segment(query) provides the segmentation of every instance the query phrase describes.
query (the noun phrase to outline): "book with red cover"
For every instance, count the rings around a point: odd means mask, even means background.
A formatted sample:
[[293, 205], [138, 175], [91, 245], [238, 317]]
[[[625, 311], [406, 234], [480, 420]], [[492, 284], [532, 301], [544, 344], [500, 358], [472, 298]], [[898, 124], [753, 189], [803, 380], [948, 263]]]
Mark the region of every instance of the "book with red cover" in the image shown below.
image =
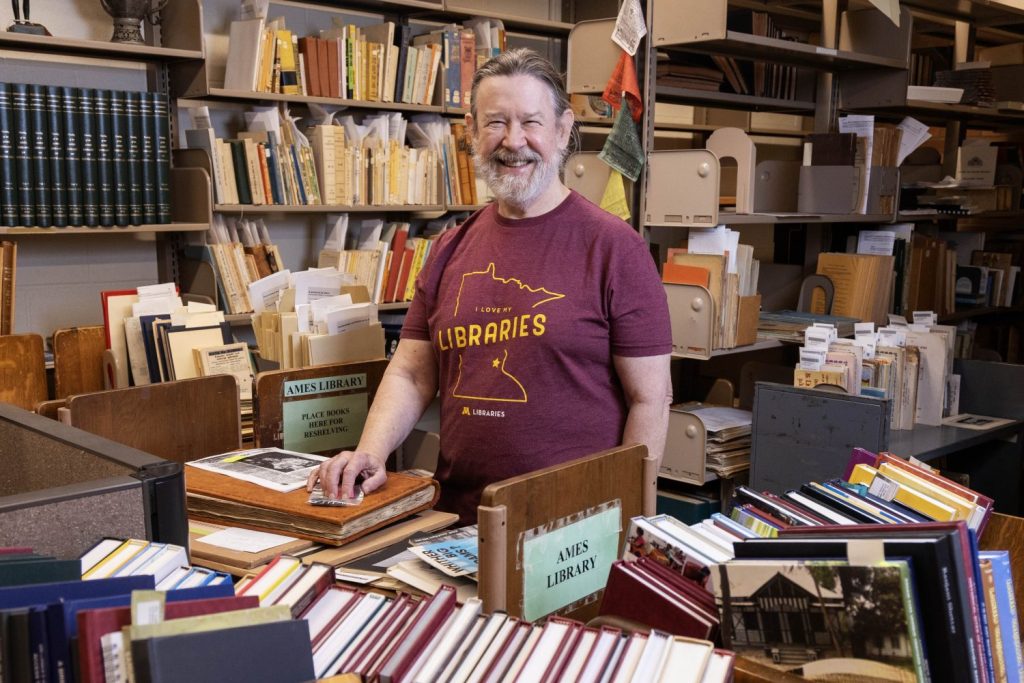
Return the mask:
[[406, 611], [396, 629], [392, 631], [393, 636], [391, 640], [384, 641], [379, 647], [375, 648], [375, 652], [368, 655], [366, 662], [359, 667], [366, 671], [363, 680], [376, 680], [379, 673], [391, 654], [399, 645], [416, 624], [429, 603], [429, 599], [424, 599], [417, 602], [410, 611]]
[[505, 672], [509, 667], [533, 629], [533, 625], [528, 622], [521, 622], [510, 632], [508, 637], [501, 646], [497, 654], [491, 661], [486, 670], [482, 679], [474, 676], [477, 680], [481, 680], [485, 683], [497, 683], [502, 680]]
[[456, 604], [455, 588], [444, 584], [433, 597], [429, 598], [428, 603], [418, 618], [393, 651], [389, 653], [379, 673], [380, 683], [397, 683], [402, 680], [421, 652], [425, 644], [436, 635], [437, 630], [445, 621], [455, 608]]
[[[388, 293], [388, 298], [385, 302], [392, 303], [404, 300], [404, 293], [407, 286], [411, 271], [412, 263], [414, 256], [414, 249], [406, 247], [402, 253], [398, 268], [394, 289]], [[393, 258], [393, 265], [395, 261]]]
[[[334, 566], [312, 561], [303, 575], [299, 577], [293, 585], [281, 595], [275, 604], [290, 604], [293, 618], [297, 618], [321, 594], [334, 584]], [[312, 583], [309, 581], [315, 577]]]
[[835, 524], [823, 517], [769, 491], [765, 491], [762, 495], [777, 505], [782, 509], [801, 515], [814, 521], [820, 525], [827, 526]]
[[324, 623], [324, 626], [315, 633], [311, 633], [311, 647], [314, 652], [318, 649], [323, 640], [332, 632], [336, 624], [342, 620], [360, 601], [363, 595], [362, 593], [356, 590], [334, 585], [321, 595], [319, 599], [310, 605], [300, 618], [307, 618], [308, 613], [313, 610], [314, 606], [329, 593], [336, 591], [342, 591], [355, 595], [346, 602], [344, 606], [331, 616], [329, 620]]
[[646, 557], [639, 557], [636, 562], [637, 566], [644, 571], [654, 575], [669, 583], [701, 605], [705, 607], [709, 616], [717, 617], [717, 608], [714, 601], [714, 596], [705, 585], [698, 584], [692, 580], [682, 576], [666, 567], [658, 562]]
[[313, 77], [318, 79], [319, 85], [320, 96], [325, 97], [337, 96], [331, 94], [330, 79], [330, 60], [329, 41], [324, 39], [315, 39], [317, 55], [317, 74]]
[[713, 622], [709, 620], [704, 606], [688, 596], [668, 588], [668, 584], [649, 574], [638, 571], [635, 563], [620, 561], [613, 562], [599, 611], [599, 615], [614, 615], [634, 620], [673, 634], [709, 640], [717, 627], [717, 617]]
[[772, 517], [787, 525], [798, 526], [810, 526], [807, 521], [815, 521], [801, 512], [794, 513], [787, 506], [780, 504], [775, 500], [748, 487], [740, 485], [736, 487], [735, 494], [736, 501], [749, 504], [766, 517]]
[[763, 510], [749, 503], [745, 503], [734, 506], [778, 529], [783, 529], [794, 526]]
[[582, 622], [561, 617], [550, 617], [546, 623], [567, 623], [568, 629], [552, 658], [548, 667], [542, 679], [542, 683], [554, 683], [560, 680], [561, 674], [576, 647], [579, 640], [583, 633], [584, 626]]
[[387, 642], [391, 641], [393, 634], [405, 623], [405, 619], [414, 608], [415, 604], [409, 594], [399, 593], [387, 607], [388, 611], [384, 617], [375, 623], [363, 640], [362, 644], [351, 653], [345, 661], [341, 663], [340, 671], [355, 673], [360, 673], [363, 668]]
[[[105, 679], [102, 651], [99, 639], [105, 634], [120, 631], [123, 627], [131, 624], [131, 606], [80, 611], [78, 614], [78, 643], [80, 683], [103, 683]], [[164, 609], [165, 619], [175, 619], [258, 607], [258, 599], [252, 596], [237, 596], [202, 600], [175, 602], [167, 602]]]
[[397, 228], [391, 244], [389, 252], [392, 256], [391, 263], [389, 267], [382, 302], [387, 303], [394, 302], [395, 293], [401, 266], [401, 260], [404, 256], [406, 244], [410, 227], [406, 224], [402, 224]]

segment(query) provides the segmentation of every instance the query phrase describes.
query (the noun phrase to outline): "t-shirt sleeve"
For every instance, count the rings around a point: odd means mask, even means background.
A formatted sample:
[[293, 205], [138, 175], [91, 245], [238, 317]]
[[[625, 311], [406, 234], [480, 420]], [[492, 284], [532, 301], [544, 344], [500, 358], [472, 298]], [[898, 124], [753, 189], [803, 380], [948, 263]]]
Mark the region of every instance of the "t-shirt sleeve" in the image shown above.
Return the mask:
[[611, 348], [614, 355], [636, 357], [669, 354], [672, 350], [671, 327], [666, 295], [655, 264], [646, 244], [638, 235], [632, 234], [619, 241], [615, 246], [614, 254], [610, 262], [608, 284]]

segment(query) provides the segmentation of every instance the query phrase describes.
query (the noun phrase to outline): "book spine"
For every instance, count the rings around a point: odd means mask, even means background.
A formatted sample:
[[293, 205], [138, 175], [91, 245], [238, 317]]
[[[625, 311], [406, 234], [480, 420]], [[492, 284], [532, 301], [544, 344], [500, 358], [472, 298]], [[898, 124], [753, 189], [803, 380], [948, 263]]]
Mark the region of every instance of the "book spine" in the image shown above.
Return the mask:
[[158, 190], [156, 176], [156, 145], [154, 108], [155, 104], [155, 94], [148, 92], [138, 92], [140, 156], [142, 217], [143, 224], [151, 225], [157, 223], [157, 200]]
[[80, 226], [84, 224], [84, 196], [82, 178], [82, 146], [81, 117], [79, 111], [79, 98], [78, 89], [71, 87], [60, 87], [59, 94], [60, 118], [63, 131], [63, 138], [58, 144], [63, 145], [63, 180], [68, 226]]
[[65, 169], [67, 160], [65, 150], [71, 146], [66, 144], [66, 133], [64, 125], [62, 89], [55, 86], [46, 86], [46, 105], [48, 129], [48, 144], [49, 150], [48, 159], [51, 184], [51, 213], [54, 227], [66, 227], [69, 223], [69, 204]]
[[113, 122], [111, 110], [111, 91], [91, 89], [90, 94], [94, 112], [95, 130], [95, 138], [94, 142], [96, 178], [98, 225], [111, 228], [115, 223], [115, 174]]
[[14, 115], [12, 108], [11, 86], [6, 83], [0, 83], [0, 224], [7, 227], [15, 227], [18, 223], [18, 209], [17, 178], [15, 158], [15, 147], [16, 131], [14, 127]]
[[35, 226], [35, 213], [32, 177], [32, 147], [27, 84], [11, 84], [11, 109], [13, 116], [13, 127], [14, 133], [13, 148], [16, 172], [18, 212], [18, 225], [25, 227]]
[[130, 225], [142, 225], [144, 220], [143, 197], [143, 177], [142, 168], [143, 164], [141, 134], [141, 93], [134, 91], [123, 91], [123, 95], [125, 106], [125, 149], [128, 175], [127, 182], [129, 221]]
[[35, 205], [36, 227], [50, 227], [54, 224], [51, 209], [51, 184], [49, 162], [49, 142], [47, 132], [47, 110], [45, 86], [30, 83], [28, 92], [29, 102], [29, 122], [32, 151], [31, 158], [33, 197]]
[[233, 165], [235, 174], [236, 186], [239, 198], [239, 204], [247, 205], [252, 204], [252, 195], [250, 191], [248, 179], [248, 168], [245, 156], [244, 146], [244, 142], [240, 140], [232, 140], [228, 142], [230, 146]]
[[170, 176], [171, 158], [170, 125], [168, 96], [162, 93], [152, 93], [155, 142], [154, 150], [155, 156], [155, 171], [157, 224], [167, 224], [171, 222]]
[[131, 181], [128, 154], [128, 123], [129, 115], [127, 109], [126, 95], [125, 91], [109, 90], [107, 92], [109, 111], [110, 154], [112, 169], [112, 175], [114, 223], [118, 226], [128, 226], [130, 221], [130, 199], [128, 185]]
[[82, 224], [92, 228], [99, 224], [99, 121], [106, 108], [100, 105], [99, 91], [93, 88], [78, 88], [78, 100], [75, 107], [79, 128], [79, 155], [82, 178]]

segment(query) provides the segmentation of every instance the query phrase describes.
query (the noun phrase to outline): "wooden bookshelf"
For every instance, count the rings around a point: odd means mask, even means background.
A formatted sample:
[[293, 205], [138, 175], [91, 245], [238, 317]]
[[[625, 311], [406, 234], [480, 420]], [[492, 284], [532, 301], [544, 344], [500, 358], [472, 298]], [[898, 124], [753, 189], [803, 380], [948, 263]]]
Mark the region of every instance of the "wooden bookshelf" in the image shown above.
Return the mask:
[[467, 18], [482, 17], [501, 20], [507, 30], [518, 30], [530, 33], [563, 36], [567, 35], [574, 25], [571, 23], [520, 15], [510, 11], [501, 11], [494, 6], [504, 4], [492, 1], [475, 6], [470, 2], [461, 2], [449, 0], [445, 0], [444, 13], [449, 17], [460, 19]]

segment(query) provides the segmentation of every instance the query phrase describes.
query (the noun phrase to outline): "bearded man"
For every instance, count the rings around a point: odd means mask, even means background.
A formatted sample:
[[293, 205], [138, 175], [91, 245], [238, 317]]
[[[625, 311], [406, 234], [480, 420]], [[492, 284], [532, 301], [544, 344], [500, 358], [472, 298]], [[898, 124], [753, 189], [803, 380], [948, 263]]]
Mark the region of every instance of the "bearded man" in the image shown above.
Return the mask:
[[623, 444], [642, 443], [660, 460], [664, 449], [671, 392], [669, 369], [671, 334], [665, 294], [646, 243], [634, 229], [565, 186], [560, 178], [575, 121], [559, 74], [547, 60], [526, 49], [514, 49], [489, 60], [474, 76], [467, 124], [477, 168], [496, 200], [438, 238], [419, 277], [398, 347], [383, 378], [356, 450], [340, 452], [310, 476], [308, 489], [320, 478], [326, 495], [351, 497], [358, 476], [365, 492], [385, 484], [385, 459], [404, 440], [440, 388], [441, 418], [440, 453], [436, 477], [441, 484], [440, 509], [457, 512], [463, 525], [474, 522], [481, 492], [488, 484]]

